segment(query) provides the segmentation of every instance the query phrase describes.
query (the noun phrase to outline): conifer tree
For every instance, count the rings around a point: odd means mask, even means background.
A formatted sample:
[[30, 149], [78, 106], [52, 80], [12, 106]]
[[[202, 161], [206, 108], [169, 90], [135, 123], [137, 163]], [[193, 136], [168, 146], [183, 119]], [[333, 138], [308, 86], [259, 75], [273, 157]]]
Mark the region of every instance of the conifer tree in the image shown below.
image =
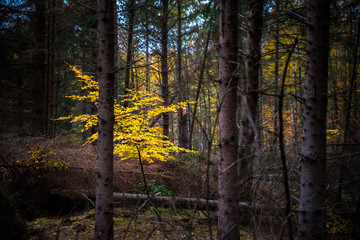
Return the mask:
[[237, 92], [238, 78], [236, 73], [237, 67], [237, 28], [238, 0], [222, 0], [220, 3], [220, 25], [219, 32], [220, 36], [219, 69], [219, 73], [220, 85], [218, 89], [219, 93], [220, 110], [219, 115], [219, 154], [218, 169], [219, 173], [218, 182], [218, 190], [219, 194], [218, 207], [218, 238], [229, 239], [240, 239], [238, 222], [239, 218], [238, 197], [238, 173], [235, 163], [237, 159], [238, 145], [237, 112]]
[[298, 239], [326, 239], [325, 223], [326, 215], [324, 206], [326, 197], [326, 130], [327, 96], [328, 62], [329, 40], [330, 8], [330, 2], [327, 0], [314, 0], [307, 3], [307, 21], [306, 44], [306, 67], [305, 82], [303, 98], [303, 128], [302, 137], [303, 141], [301, 150], [300, 163], [301, 172], [300, 187], [301, 194], [300, 199], [298, 226]]
[[99, 33], [99, 63], [98, 67], [99, 87], [98, 118], [97, 170], [96, 175], [96, 195], [95, 224], [94, 239], [108, 240], [113, 239], [113, 139], [114, 117], [114, 4], [113, 0], [100, 0], [98, 5]]

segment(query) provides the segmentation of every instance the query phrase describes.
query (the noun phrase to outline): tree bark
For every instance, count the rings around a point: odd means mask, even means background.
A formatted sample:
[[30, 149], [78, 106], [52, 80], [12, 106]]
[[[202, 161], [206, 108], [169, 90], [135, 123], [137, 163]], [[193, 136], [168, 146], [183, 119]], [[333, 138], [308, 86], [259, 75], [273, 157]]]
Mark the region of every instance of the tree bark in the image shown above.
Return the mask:
[[[181, 6], [181, 0], [177, 0], [178, 22], [177, 35], [177, 53], [178, 57], [177, 62], [177, 74], [178, 94], [178, 98], [179, 102], [183, 102], [185, 100], [184, 96], [185, 90], [184, 85], [182, 81], [182, 41], [181, 36], [182, 38], [181, 29], [182, 31]], [[183, 108], [178, 110], [178, 127], [179, 137], [178, 135], [179, 143], [179, 147], [189, 149], [190, 145], [189, 144], [189, 136], [188, 125], [186, 108]]]
[[248, 24], [247, 43], [245, 66], [246, 81], [245, 92], [241, 100], [241, 111], [240, 132], [239, 143], [240, 141], [239, 156], [240, 163], [239, 168], [240, 185], [243, 190], [241, 194], [242, 200], [250, 200], [253, 162], [255, 157], [255, 150], [254, 138], [256, 130], [256, 114], [258, 106], [258, 98], [259, 78], [261, 54], [261, 42], [263, 18], [263, 10], [264, 0], [250, 0], [250, 8]]
[[114, 76], [114, 97], [117, 104], [119, 104], [119, 71], [116, 70], [119, 68], [118, 57], [119, 50], [118, 35], [118, 20], [117, 5], [117, 1], [114, 1], [114, 67], [115, 71]]
[[94, 239], [113, 239], [113, 137], [114, 115], [114, 4], [113, 0], [99, 0], [98, 10], [99, 26], [99, 64], [98, 68], [99, 80], [99, 92], [98, 115], [98, 148], [97, 159], [96, 188], [95, 228]]
[[[161, 49], [162, 47], [161, 54], [161, 75], [162, 79], [161, 88], [162, 97], [164, 101], [164, 105], [165, 107], [169, 105], [169, 99], [168, 78], [168, 67], [167, 58], [168, 30], [168, 0], [162, 0], [163, 7], [163, 11], [161, 25]], [[170, 123], [169, 113], [164, 113], [162, 114], [163, 122], [163, 135], [169, 137], [169, 130], [170, 126], [169, 121]]]
[[[150, 42], [149, 35], [150, 35], [149, 30], [149, 25], [148, 21], [145, 21], [145, 34], [146, 32], [145, 41], [146, 60], [145, 73], [145, 86], [146, 92], [150, 92], [150, 82], [149, 84], [150, 79], [149, 66], [150, 61], [149, 46]], [[148, 0], [145, 0], [145, 19], [148, 19]]]
[[[291, 240], [293, 239], [293, 234], [292, 228], [290, 210], [291, 212], [291, 195], [289, 183], [288, 172], [287, 162], [286, 158], [284, 138], [284, 131], [283, 106], [285, 95], [285, 85], [288, 67], [291, 57], [298, 42], [297, 37], [290, 51], [287, 59], [285, 64], [281, 86], [278, 104], [278, 108], [279, 114], [278, 116], [279, 120], [279, 141], [280, 157], [282, 165], [283, 183], [284, 183], [285, 193], [286, 206], [285, 211], [285, 217], [287, 224], [288, 237]], [[282, 237], [283, 232], [281, 232]]]
[[237, 27], [238, 1], [234, 0], [228, 1], [222, 0], [220, 3], [220, 25], [219, 32], [220, 36], [219, 67], [219, 75], [220, 85], [218, 90], [220, 103], [219, 122], [219, 155], [218, 168], [219, 172], [218, 183], [219, 194], [218, 207], [218, 238], [223, 238], [226, 234], [226, 239], [240, 239], [238, 225], [239, 221], [238, 194], [238, 173], [236, 167], [232, 166], [237, 159], [238, 144], [237, 113], [237, 90], [238, 78], [236, 74], [237, 66], [237, 43], [238, 31]]
[[303, 97], [304, 102], [303, 109], [303, 131], [302, 136], [303, 140], [301, 152], [300, 163], [301, 172], [300, 187], [301, 192], [298, 221], [298, 239], [326, 239], [326, 232], [325, 225], [326, 213], [324, 206], [326, 195], [326, 129], [327, 95], [328, 65], [329, 37], [330, 7], [330, 2], [326, 0], [314, 0], [308, 1], [307, 8], [306, 56], [306, 68], [305, 83]]
[[[277, 96], [279, 93], [279, 59], [280, 61], [279, 54], [279, 43], [280, 45], [279, 37], [280, 39], [279, 32], [279, 18], [280, 14], [279, 9], [279, 1], [281, 0], [276, 0], [275, 3], [276, 16], [275, 31], [275, 63], [274, 72], [275, 70], [274, 77], [274, 91]], [[277, 148], [278, 132], [278, 117], [274, 117], [274, 122], [273, 121], [274, 127], [274, 132], [273, 130], [274, 136], [274, 143], [275, 149]], [[279, 112], [278, 105], [278, 99], [274, 97], [274, 116]], [[274, 155], [277, 156], [277, 150]]]
[[[135, 13], [135, 0], [129, 0], [128, 3], [128, 32], [127, 53], [126, 61], [125, 76], [125, 80], [124, 85], [125, 89], [124, 91], [125, 95], [128, 94], [128, 90], [130, 89], [130, 76], [132, 68], [131, 65], [132, 65], [133, 57], [132, 55], [133, 51], [133, 33], [134, 29]], [[124, 102], [124, 106], [128, 106], [128, 102]]]
[[50, 33], [50, 74], [49, 85], [50, 105], [50, 109], [49, 134], [50, 138], [54, 138], [56, 134], [56, 123], [54, 120], [56, 117], [56, 85], [55, 64], [55, 54], [56, 28], [56, 13], [55, 15], [56, 1], [52, 0], [51, 22]]
[[45, 58], [45, 0], [34, 0], [35, 10], [32, 21], [34, 34], [34, 53], [32, 58], [33, 62], [33, 86], [32, 93], [33, 97], [32, 112], [32, 116], [33, 120], [32, 125], [32, 135], [45, 134], [45, 109], [44, 102], [45, 98], [44, 93], [45, 85], [44, 87], [45, 80], [44, 76]]

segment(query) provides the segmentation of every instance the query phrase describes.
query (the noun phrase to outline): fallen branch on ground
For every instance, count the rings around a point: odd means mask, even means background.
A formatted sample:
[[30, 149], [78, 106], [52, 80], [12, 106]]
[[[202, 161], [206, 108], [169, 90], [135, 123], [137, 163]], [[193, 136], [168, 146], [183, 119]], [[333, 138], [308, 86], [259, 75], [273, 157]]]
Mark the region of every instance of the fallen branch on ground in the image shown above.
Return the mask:
[[[159, 196], [155, 195], [150, 195], [151, 201], [154, 205], [161, 207], [169, 207], [175, 209], [188, 209], [207, 210], [216, 211], [218, 202], [217, 200], [209, 200], [197, 198], [170, 197]], [[119, 193], [113, 193], [114, 202], [114, 206], [118, 207], [126, 205], [136, 205], [140, 201], [146, 201], [150, 196], [143, 194]], [[272, 206], [272, 207], [261, 204], [253, 204], [246, 202], [239, 202], [240, 209], [246, 209], [255, 208], [256, 212], [260, 212], [264, 214], [276, 215], [283, 214], [283, 208], [276, 206]], [[95, 194], [92, 193], [87, 197], [94, 198]]]

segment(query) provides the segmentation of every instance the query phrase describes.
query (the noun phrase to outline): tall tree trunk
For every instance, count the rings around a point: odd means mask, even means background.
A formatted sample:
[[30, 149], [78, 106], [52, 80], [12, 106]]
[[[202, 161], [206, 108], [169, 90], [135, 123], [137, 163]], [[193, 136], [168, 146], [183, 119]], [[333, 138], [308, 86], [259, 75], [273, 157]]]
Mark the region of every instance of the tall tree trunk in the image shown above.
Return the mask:
[[114, 115], [114, 4], [113, 0], [99, 0], [98, 11], [99, 27], [99, 64], [98, 68], [99, 78], [99, 93], [98, 116], [98, 147], [97, 160], [96, 189], [95, 230], [94, 233], [94, 239], [102, 239], [106, 240], [113, 239], [113, 137]]
[[[184, 96], [185, 90], [184, 85], [182, 81], [182, 42], [181, 38], [182, 36], [181, 31], [182, 27], [181, 10], [181, 0], [177, 0], [178, 22], [177, 35], [178, 33], [177, 40], [177, 53], [178, 57], [177, 62], [177, 74], [178, 94], [178, 98], [179, 102], [183, 102], [185, 100]], [[178, 110], [178, 123], [179, 137], [178, 135], [179, 141], [179, 147], [185, 148], [189, 149], [189, 136], [187, 116], [186, 108], [183, 108]]]
[[[281, 0], [276, 0], [275, 5], [276, 14], [275, 33], [275, 66], [274, 71], [275, 71], [274, 75], [275, 93], [277, 96], [279, 93], [279, 43], [280, 45], [279, 36], [279, 18], [280, 14], [279, 9], [279, 1]], [[276, 117], [276, 115], [279, 111], [278, 106], [278, 99], [274, 97], [274, 123], [273, 121], [274, 127], [274, 144], [272, 145], [277, 146], [278, 132], [278, 117]], [[277, 157], [277, 152], [275, 154]]]
[[[135, 0], [129, 0], [128, 3], [128, 32], [127, 53], [126, 61], [125, 76], [125, 80], [124, 85], [125, 89], [124, 93], [127, 94], [129, 89], [130, 89], [130, 79], [131, 75], [132, 67], [131, 67], [133, 59], [132, 52], [133, 54], [133, 33], [134, 29], [135, 13]], [[125, 102], [124, 105], [127, 106], [129, 102]]]
[[244, 190], [241, 195], [245, 200], [249, 200], [251, 192], [251, 186], [253, 162], [255, 157], [255, 150], [254, 138], [256, 130], [256, 121], [258, 101], [259, 75], [260, 71], [261, 49], [261, 42], [263, 18], [263, 10], [264, 0], [250, 0], [250, 7], [248, 24], [247, 45], [245, 64], [245, 69], [246, 81], [245, 92], [241, 100], [241, 111], [240, 134], [239, 142], [240, 140], [239, 158], [240, 162], [239, 169], [241, 188]]
[[[149, 32], [149, 24], [147, 20], [145, 23], [145, 30], [146, 34], [145, 38], [146, 58], [145, 75], [145, 86], [146, 92], [150, 92], [150, 86], [149, 82], [150, 78], [149, 73], [149, 65], [150, 61], [149, 46], [150, 43], [149, 38], [150, 33]], [[145, 19], [148, 19], [148, 0], [146, 0], [145, 3]]]
[[[161, 49], [162, 47], [161, 54], [161, 74], [162, 78], [161, 89], [162, 97], [164, 101], [164, 106], [168, 106], [169, 104], [169, 99], [168, 78], [168, 67], [167, 58], [168, 30], [168, 0], [162, 0], [163, 8], [163, 12], [161, 22]], [[163, 135], [169, 137], [169, 113], [164, 113], [162, 114], [163, 120]]]
[[300, 187], [301, 192], [298, 221], [298, 239], [326, 239], [325, 221], [326, 215], [324, 207], [326, 196], [325, 188], [326, 186], [326, 123], [327, 101], [328, 60], [329, 40], [330, 1], [326, 0], [314, 0], [308, 1], [307, 8], [306, 58], [306, 68], [305, 83], [303, 97], [304, 102], [303, 107], [303, 131], [302, 136], [303, 140], [300, 161], [301, 174]]
[[219, 157], [218, 168], [219, 172], [218, 183], [219, 194], [218, 207], [218, 239], [227, 235], [226, 239], [240, 239], [238, 225], [239, 221], [238, 194], [238, 173], [236, 167], [232, 165], [237, 161], [238, 141], [237, 116], [237, 90], [238, 78], [236, 74], [237, 66], [237, 57], [238, 29], [237, 24], [238, 4], [238, 0], [222, 0], [220, 3], [220, 32], [219, 73], [220, 85], [218, 90], [220, 103], [219, 122], [220, 139], [219, 150]]
[[[346, 109], [345, 113], [345, 117], [344, 121], [345, 123], [344, 136], [343, 140], [345, 144], [347, 144], [351, 143], [351, 137], [353, 134], [351, 131], [351, 114], [353, 102], [353, 98], [355, 87], [358, 72], [357, 71], [358, 50], [360, 41], [360, 18], [357, 23], [357, 28], [354, 34], [355, 34], [355, 43], [353, 55], [353, 67], [351, 73], [349, 92], [349, 96], [348, 96]], [[346, 147], [344, 147], [344, 153], [346, 149]]]
[[[94, 73], [96, 81], [99, 81], [99, 76], [97, 70], [97, 65], [99, 61], [99, 50], [97, 42], [99, 42], [99, 36], [98, 32], [96, 28], [92, 28], [94, 29], [91, 29], [91, 42], [93, 43], [91, 49], [91, 65], [93, 66], [90, 70]], [[92, 104], [91, 107], [90, 112], [91, 110], [91, 114], [96, 114], [98, 110], [96, 105]], [[97, 132], [98, 130], [98, 126], [93, 126], [91, 129], [91, 135]], [[96, 141], [92, 143], [95, 145], [96, 143]]]
[[118, 54], [119, 50], [118, 37], [118, 22], [117, 5], [117, 1], [114, 1], [114, 67], [115, 71], [114, 76], [114, 95], [116, 103], [120, 104], [119, 103], [119, 72], [117, 69], [119, 68], [118, 63]]
[[56, 85], [55, 64], [55, 54], [56, 28], [56, 13], [55, 15], [56, 1], [52, 0], [52, 4], [51, 2], [52, 8], [51, 14], [50, 41], [50, 75], [49, 84], [50, 106], [50, 111], [49, 134], [50, 138], [54, 138], [56, 134], [56, 123], [54, 120], [56, 117]]
[[45, 47], [45, 0], [34, 0], [35, 6], [35, 11], [33, 17], [33, 22], [34, 40], [33, 45], [34, 43], [33, 66], [33, 86], [32, 93], [33, 97], [32, 112], [32, 116], [33, 120], [32, 125], [32, 134], [34, 135], [41, 134], [45, 133], [45, 119], [44, 92], [45, 85], [44, 87], [45, 80], [44, 76], [45, 56], [44, 45]]

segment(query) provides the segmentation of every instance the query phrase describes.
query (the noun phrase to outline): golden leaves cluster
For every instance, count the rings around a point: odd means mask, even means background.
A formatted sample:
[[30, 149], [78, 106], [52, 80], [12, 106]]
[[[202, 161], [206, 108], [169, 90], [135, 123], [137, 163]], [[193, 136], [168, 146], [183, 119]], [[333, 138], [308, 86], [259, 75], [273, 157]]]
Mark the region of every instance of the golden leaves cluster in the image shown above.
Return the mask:
[[[163, 106], [163, 100], [159, 97], [144, 91], [129, 90], [127, 95], [121, 96], [121, 103], [128, 102], [127, 107], [117, 103], [114, 101], [114, 113], [115, 117], [114, 134], [114, 154], [117, 154], [121, 160], [132, 159], [145, 160], [151, 163], [155, 160], [165, 161], [172, 158], [171, 153], [178, 152], [191, 152], [193, 151], [178, 147], [165, 136], [160, 133], [161, 129], [157, 126], [151, 124], [154, 118], [161, 114], [169, 112], [175, 112], [180, 108], [185, 108], [188, 102], [179, 103], [176, 105]], [[98, 84], [92, 77], [85, 75], [79, 70], [71, 66], [71, 68], [75, 73], [79, 81], [84, 83], [82, 89], [87, 91], [87, 95], [81, 96], [72, 95], [67, 97], [79, 101], [89, 101], [96, 105], [98, 104], [98, 96], [99, 88]], [[77, 116], [70, 115], [70, 116], [58, 118], [57, 120], [62, 120], [71, 119], [71, 122], [81, 122], [85, 123], [82, 132], [87, 130], [97, 125], [97, 115], [84, 114]], [[98, 137], [97, 132], [87, 139], [86, 144], [95, 141]]]

